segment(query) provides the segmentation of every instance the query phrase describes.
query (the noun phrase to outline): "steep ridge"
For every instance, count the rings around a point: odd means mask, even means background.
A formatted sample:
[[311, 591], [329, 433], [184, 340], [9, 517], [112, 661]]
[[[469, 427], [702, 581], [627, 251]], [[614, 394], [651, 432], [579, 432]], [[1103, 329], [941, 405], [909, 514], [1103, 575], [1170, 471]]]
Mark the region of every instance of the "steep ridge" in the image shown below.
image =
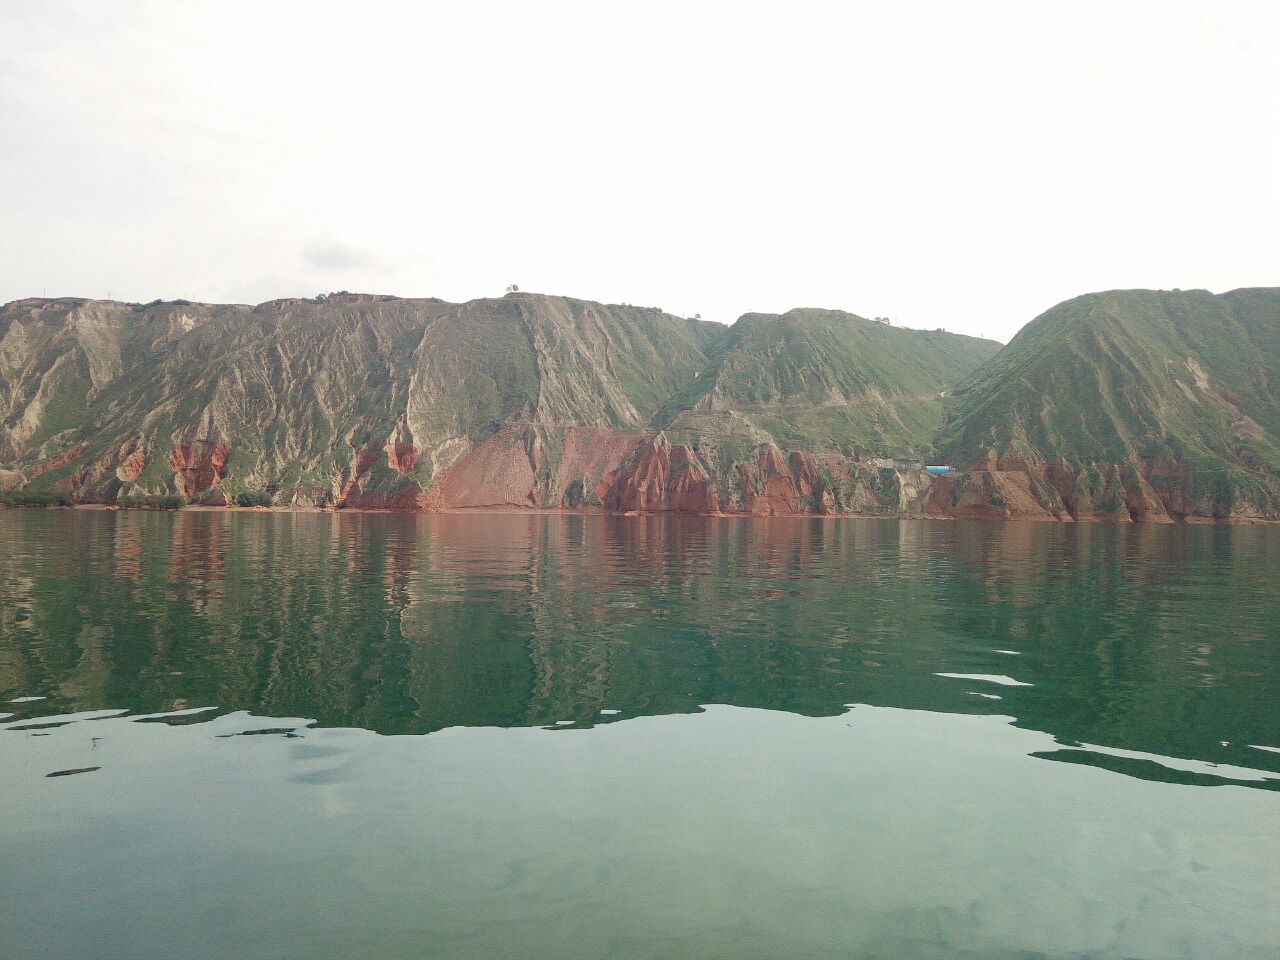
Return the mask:
[[[141, 306], [93, 301], [9, 304], [0, 316], [0, 386], [5, 402], [0, 438], [8, 468], [36, 489], [65, 489], [78, 499], [93, 501], [171, 493], [216, 504], [240, 491], [318, 488], [353, 470], [369, 446], [382, 446], [394, 429], [394, 409], [403, 405], [424, 325], [448, 306], [438, 301], [404, 301], [382, 297], [346, 296], [324, 303], [299, 300], [274, 301], [254, 308], [165, 302]], [[45, 369], [66, 372], [57, 377], [39, 373]]]
[[1280, 517], [1280, 289], [1243, 289], [1217, 296], [1205, 291], [1114, 291], [1083, 296], [1058, 305], [1029, 324], [991, 362], [978, 369], [955, 389], [949, 419], [937, 443], [942, 457], [972, 468], [935, 493], [935, 507], [953, 512], [1047, 514], [1064, 518], [1163, 521], [1184, 517], [1251, 519]]
[[566, 424], [639, 429], [664, 399], [706, 363], [703, 345], [724, 332], [718, 325], [673, 317], [649, 308], [616, 307], [524, 294], [458, 305], [432, 300], [341, 294], [313, 300], [281, 300], [250, 307], [173, 303], [134, 305], [86, 300], [17, 301], [0, 310], [0, 487], [67, 492], [78, 501], [103, 502], [177, 494], [187, 501], [218, 504], [247, 491], [265, 491], [276, 503], [411, 507], [438, 473], [511, 422], [554, 431]]
[[[565, 509], [574, 511], [1013, 517], [1044, 519], [1280, 519], [1279, 290], [1243, 290], [1227, 294], [1133, 291], [1077, 297], [1037, 318], [1003, 350], [992, 341], [888, 326], [836, 311], [797, 309], [781, 315], [747, 314], [730, 328], [641, 308], [522, 293], [460, 304], [348, 293], [247, 306], [157, 302], [144, 305], [70, 299], [17, 301], [0, 308], [0, 502], [38, 501], [53, 494], [86, 503], [233, 503], [432, 510]], [[924, 471], [928, 460], [961, 468], [941, 478]]]

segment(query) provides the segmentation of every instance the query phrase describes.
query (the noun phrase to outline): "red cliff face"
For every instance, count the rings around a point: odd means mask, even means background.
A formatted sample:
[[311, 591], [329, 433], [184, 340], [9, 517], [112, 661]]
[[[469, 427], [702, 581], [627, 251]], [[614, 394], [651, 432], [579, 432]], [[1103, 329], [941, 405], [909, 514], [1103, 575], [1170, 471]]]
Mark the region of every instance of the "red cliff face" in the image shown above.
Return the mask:
[[715, 514], [720, 512], [719, 497], [707, 471], [690, 448], [682, 444], [671, 447], [672, 472], [667, 483], [666, 498], [670, 511], [688, 514]]
[[808, 511], [789, 463], [776, 446], [769, 445], [758, 448], [754, 471], [745, 466], [740, 469], [744, 492], [749, 491], [746, 502], [747, 513], [760, 516], [782, 516], [797, 515]]
[[[591, 512], [774, 516], [833, 515], [1165, 522], [1204, 508], [1187, 500], [1181, 470], [1175, 462], [1077, 467], [1061, 462], [1040, 463], [993, 455], [975, 468], [933, 478], [919, 467], [860, 461], [838, 453], [784, 452], [772, 444], [763, 444], [741, 459], [730, 459], [713, 442], [695, 447], [671, 443], [664, 435], [609, 428], [512, 423], [438, 473], [427, 490], [403, 475], [417, 464], [419, 453], [407, 426], [397, 426], [384, 446], [355, 451], [349, 469], [328, 491], [318, 491], [312, 500], [339, 508], [440, 511], [562, 509]], [[221, 502], [216, 489], [226, 472], [231, 446], [221, 442], [191, 441], [175, 445], [172, 460], [180, 493], [207, 503]], [[136, 481], [147, 465], [144, 451], [127, 446], [111, 452], [109, 459], [121, 480]], [[387, 467], [403, 478], [377, 466], [385, 454]], [[1243, 511], [1226, 519], [1253, 519]], [[70, 451], [61, 458], [63, 463], [81, 451]]]
[[[902, 501], [898, 494], [891, 500], [871, 482], [870, 476], [859, 470], [859, 465], [840, 454], [825, 454], [821, 462], [810, 452], [793, 451], [785, 457], [775, 445], [765, 445], [757, 449], [754, 459], [737, 465], [736, 483], [741, 494], [735, 511], [760, 516], [825, 515], [842, 512], [879, 514]], [[895, 473], [892, 482], [896, 489], [900, 477]], [[904, 504], [904, 512], [911, 513], [911, 504]]]
[[[406, 425], [398, 425], [382, 448], [356, 450], [349, 474], [315, 500], [341, 508], [438, 511], [567, 509], [579, 512], [721, 514], [764, 516], [844, 515], [1124, 522], [1169, 522], [1184, 515], [1201, 516], [1207, 507], [1185, 495], [1186, 479], [1175, 461], [1078, 467], [1060, 461], [1043, 463], [993, 455], [973, 468], [933, 478], [919, 468], [862, 462], [837, 453], [784, 452], [771, 444], [762, 444], [743, 459], [726, 462], [718, 448], [672, 444], [665, 436], [610, 428], [509, 425], [440, 472], [426, 491], [410, 479], [388, 481], [388, 471], [374, 469], [385, 454], [386, 465], [401, 476], [415, 467], [420, 454]], [[226, 473], [231, 446], [223, 442], [189, 441], [175, 445], [172, 460], [179, 492], [188, 499], [221, 502], [215, 489]], [[147, 466], [146, 452], [127, 444], [103, 462], [123, 481], [136, 482]], [[84, 452], [78, 448], [41, 464], [42, 470], [54, 469]], [[1256, 519], [1244, 509], [1220, 519]]]
[[147, 461], [144, 453], [140, 450], [135, 450], [124, 457], [117, 467], [117, 475], [120, 480], [127, 482], [136, 482], [145, 469]]
[[356, 506], [362, 492], [360, 484], [363, 478], [377, 461], [383, 450], [366, 450], [357, 450], [351, 473], [343, 482], [339, 488], [334, 499], [335, 507]]
[[714, 514], [719, 512], [719, 499], [708, 472], [692, 449], [683, 445], [672, 445], [660, 434], [640, 446], [627, 464], [605, 476], [600, 485], [605, 491], [601, 499], [606, 509], [626, 513], [670, 512], [696, 514]]
[[603, 485], [605, 491], [602, 500], [607, 509], [619, 512], [651, 512], [660, 509], [665, 498], [667, 478], [670, 472], [670, 446], [664, 438], [659, 437], [642, 446], [628, 464], [604, 477]]
[[[1178, 515], [1198, 512], [1204, 505], [1188, 503], [1184, 493], [1185, 478], [1178, 464], [1169, 461], [1137, 462], [1126, 464], [1102, 463], [1078, 467], [1062, 461], [1036, 462], [1014, 457], [993, 457], [982, 465], [987, 469], [970, 472], [968, 476], [973, 480], [985, 477], [991, 504], [1008, 503], [998, 508], [997, 515], [1015, 518], [1024, 516], [1082, 521], [1169, 523]], [[1017, 495], [1018, 488], [1030, 495], [1030, 501]], [[1014, 497], [1003, 496], [1006, 487], [1014, 490]]]
[[816, 461], [812, 455], [799, 451], [793, 451], [788, 458], [789, 467], [798, 493], [802, 497], [808, 498], [821, 493], [823, 488]]
[[538, 476], [532, 459], [527, 431], [516, 428], [506, 428], [484, 443], [467, 452], [455, 463], [436, 477], [424, 500], [424, 507], [429, 510], [534, 508], [542, 505], [538, 497]]
[[81, 444], [76, 447], [50, 458], [38, 462], [27, 471], [27, 478], [31, 479], [60, 468], [70, 462], [81, 456], [86, 451], [86, 445]]
[[372, 510], [416, 511], [423, 509], [423, 501], [424, 497], [422, 489], [417, 483], [409, 483], [391, 492], [367, 492], [356, 487], [349, 491], [340, 503], [334, 505], [339, 507]]
[[921, 516], [930, 477], [921, 470], [879, 470], [832, 452], [819, 459], [804, 450], [785, 454], [772, 444], [758, 447], [745, 462], [723, 462], [721, 451], [711, 446], [702, 452], [687, 445], [670, 443], [665, 436], [605, 428], [551, 428], [526, 426], [505, 428], [438, 475], [426, 494], [416, 500], [418, 508], [433, 511], [480, 509], [568, 509], [580, 512], [722, 514], [777, 516], [853, 514]]
[[1060, 504], [1037, 472], [1028, 471], [1024, 465], [993, 461], [983, 465], [988, 468], [960, 472], [937, 477], [930, 484], [925, 501], [925, 511], [930, 515], [984, 519], [1071, 520], [1071, 515], [1059, 508]]
[[554, 505], [601, 510], [609, 492], [609, 479], [648, 442], [647, 436], [635, 431], [626, 431], [609, 428], [570, 428], [564, 432], [560, 463], [551, 482], [550, 503]]
[[387, 453], [388, 464], [392, 469], [404, 474], [410, 473], [416, 466], [420, 457], [420, 449], [415, 445], [412, 433], [405, 418], [400, 419], [383, 449]]
[[1170, 459], [1121, 463], [1097, 463], [1078, 466], [1061, 461], [1039, 462], [993, 455], [970, 470], [937, 480], [929, 492], [928, 511], [946, 516], [977, 516], [1010, 519], [1053, 519], [1071, 521], [1170, 523], [1184, 517], [1248, 521], [1277, 519], [1246, 500], [1236, 509], [1227, 509], [1205, 494], [1198, 499], [1188, 492], [1189, 481], [1180, 463]]
[[220, 483], [225, 475], [231, 448], [228, 443], [196, 440], [177, 443], [171, 456], [171, 463], [175, 471], [175, 482], [181, 495], [189, 500], [215, 485]]

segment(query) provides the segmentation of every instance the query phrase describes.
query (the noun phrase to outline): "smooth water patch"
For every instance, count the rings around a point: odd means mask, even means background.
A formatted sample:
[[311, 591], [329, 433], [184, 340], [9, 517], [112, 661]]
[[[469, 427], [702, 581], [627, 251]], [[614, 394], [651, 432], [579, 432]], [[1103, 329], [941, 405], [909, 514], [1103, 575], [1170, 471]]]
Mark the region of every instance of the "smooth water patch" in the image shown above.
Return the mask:
[[0, 945], [17, 957], [969, 957], [1262, 957], [1280, 953], [1280, 642], [1280, 530], [887, 522], [4, 511], [0, 525]]
[[[312, 727], [306, 720], [231, 714], [196, 724], [139, 723], [124, 717], [82, 718], [37, 743], [15, 735], [2, 742], [7, 765], [23, 772], [6, 785], [6, 847], [23, 869], [0, 878], [7, 942], [42, 957], [49, 938], [90, 945], [97, 956], [319, 957], [882, 956], [1254, 956], [1280, 940], [1280, 846], [1273, 795], [1251, 789], [1176, 787], [1069, 764], [1043, 764], [1033, 754], [1056, 748], [1050, 736], [1013, 727], [1010, 719], [859, 706], [841, 717], [814, 718], [732, 707], [711, 707], [703, 715], [652, 717], [554, 736], [535, 729], [454, 728], [425, 738]], [[52, 783], [46, 770], [82, 764], [87, 756], [101, 764], [94, 776]], [[50, 849], [75, 850], [74, 858], [49, 857]]]

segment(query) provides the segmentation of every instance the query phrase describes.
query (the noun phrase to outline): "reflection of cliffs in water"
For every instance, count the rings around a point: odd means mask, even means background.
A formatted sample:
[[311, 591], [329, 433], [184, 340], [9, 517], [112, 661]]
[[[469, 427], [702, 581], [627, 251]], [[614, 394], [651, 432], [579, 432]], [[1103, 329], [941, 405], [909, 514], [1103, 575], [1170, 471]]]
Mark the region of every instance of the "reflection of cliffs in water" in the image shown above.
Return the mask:
[[[602, 709], [619, 717], [695, 710], [703, 703], [729, 703], [829, 716], [857, 702], [942, 711], [1000, 713], [1064, 739], [1260, 767], [1272, 759], [1244, 745], [1280, 743], [1272, 699], [1280, 673], [1280, 653], [1270, 636], [1280, 605], [1269, 589], [1280, 572], [1280, 540], [1268, 529], [852, 521], [513, 516], [434, 516], [12, 511], [0, 526], [0, 694], [48, 694], [41, 711], [114, 707], [154, 710], [210, 705], [402, 734], [456, 726], [603, 722]], [[939, 677], [939, 673], [1013, 676], [1027, 688]]]

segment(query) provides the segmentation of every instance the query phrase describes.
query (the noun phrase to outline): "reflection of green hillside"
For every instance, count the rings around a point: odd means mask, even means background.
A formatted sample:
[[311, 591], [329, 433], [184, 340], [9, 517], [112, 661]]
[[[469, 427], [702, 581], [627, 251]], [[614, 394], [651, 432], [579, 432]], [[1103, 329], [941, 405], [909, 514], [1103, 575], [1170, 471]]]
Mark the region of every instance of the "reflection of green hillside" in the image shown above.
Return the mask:
[[[1280, 609], [1273, 587], [1280, 572], [1280, 539], [1271, 528], [1114, 527], [828, 520], [743, 521], [718, 519], [509, 516], [436, 516], [10, 511], [0, 515], [0, 699], [46, 693], [39, 712], [124, 706], [141, 712], [208, 705], [396, 733], [424, 733], [450, 726], [605, 722], [603, 708], [628, 716], [691, 711], [714, 702], [826, 715], [863, 703], [939, 711], [1007, 714], [1061, 739], [1273, 769], [1280, 757], [1247, 748], [1247, 743], [1280, 744], [1274, 701], [1280, 658], [1272, 634]], [[1034, 686], [1009, 688], [938, 677], [938, 672], [1011, 675]]]

